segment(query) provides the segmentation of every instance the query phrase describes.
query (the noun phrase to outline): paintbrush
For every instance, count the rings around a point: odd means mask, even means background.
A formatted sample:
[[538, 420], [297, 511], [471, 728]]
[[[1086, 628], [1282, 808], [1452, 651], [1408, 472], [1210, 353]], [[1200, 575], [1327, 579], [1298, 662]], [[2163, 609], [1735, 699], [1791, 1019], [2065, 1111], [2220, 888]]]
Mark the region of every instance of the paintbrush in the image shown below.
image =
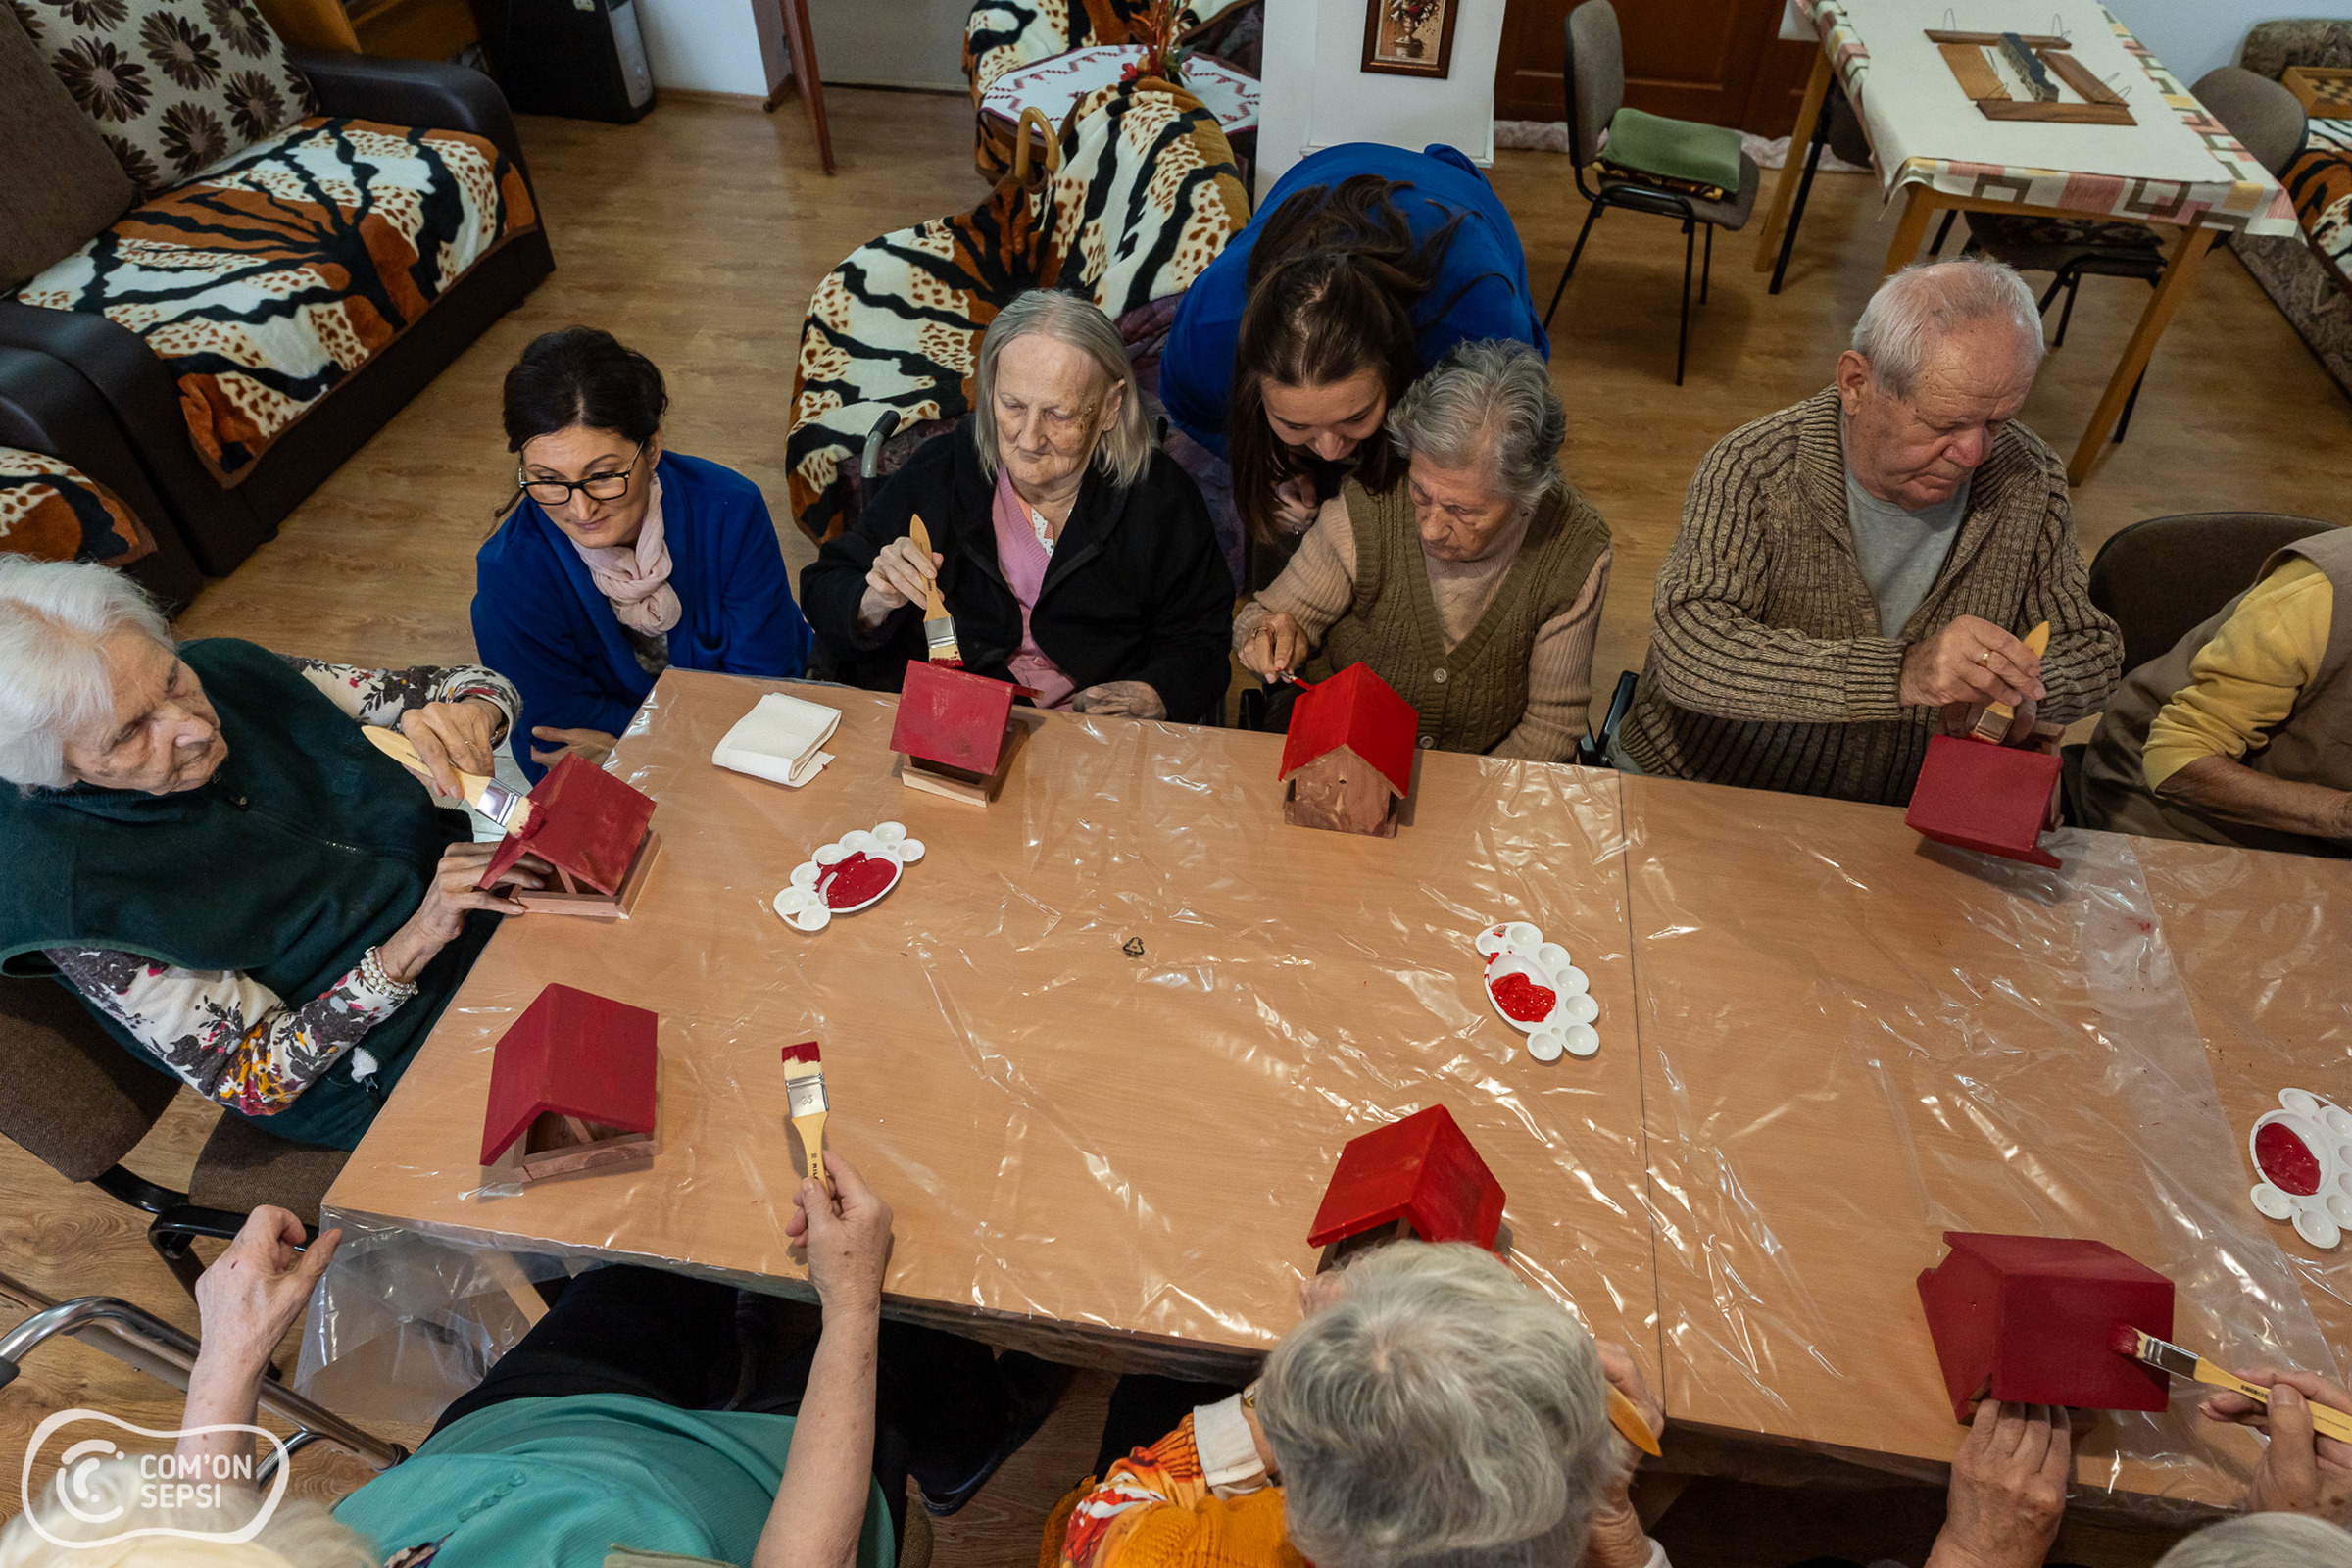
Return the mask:
[[[1996, 702], [1989, 705], [1971, 732], [1972, 738], [1996, 744], [2003, 742], [2014, 719], [2014, 710], [2008, 705]], [[2045, 620], [2021, 639], [2038, 660], [2046, 651], [2050, 630], [2049, 623]]]
[[[2117, 1352], [2192, 1381], [2241, 1395], [2268, 1408], [2270, 1390], [2237, 1377], [2209, 1360], [2176, 1345], [2119, 1322], [2111, 1334], [2111, 1347]], [[2307, 1400], [2316, 1430], [2322, 1435], [2352, 1444], [2352, 1415]]]
[[1633, 1401], [1613, 1384], [1607, 1386], [1607, 1409], [1610, 1420], [1615, 1429], [1643, 1453], [1653, 1457], [1663, 1455], [1659, 1442]]
[[[924, 634], [930, 662], [955, 667], [962, 665], [953, 618], [946, 607], [935, 576], [925, 582], [926, 597]], [[910, 517], [909, 536], [927, 564], [933, 552], [927, 528], [917, 514]]]
[[[534, 808], [528, 798], [494, 779], [455, 768], [462, 794], [467, 805], [512, 836], [525, 833]], [[377, 726], [363, 726], [363, 733], [379, 750], [430, 785], [431, 772], [411, 741], [401, 732]]]
[[828, 1100], [821, 1069], [819, 1043], [810, 1041], [783, 1048], [782, 1058], [786, 1075], [790, 1119], [804, 1146], [807, 1176], [824, 1182], [830, 1192], [830, 1182], [823, 1165], [823, 1145]]

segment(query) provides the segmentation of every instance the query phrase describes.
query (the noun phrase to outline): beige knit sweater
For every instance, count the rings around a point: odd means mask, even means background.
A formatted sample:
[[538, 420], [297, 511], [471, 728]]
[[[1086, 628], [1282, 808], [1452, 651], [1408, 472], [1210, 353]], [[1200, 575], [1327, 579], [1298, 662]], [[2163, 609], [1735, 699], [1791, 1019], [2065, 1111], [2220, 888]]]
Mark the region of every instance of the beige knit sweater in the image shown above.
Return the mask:
[[1732, 432], [1702, 462], [1688, 492], [1683, 522], [1656, 580], [1649, 656], [1618, 745], [1645, 772], [1886, 804], [1906, 803], [1939, 711], [1903, 706], [1897, 694], [1904, 652], [1964, 613], [2023, 634], [2046, 619], [2052, 634], [2039, 670], [2047, 692], [2037, 716], [2060, 724], [2098, 710], [2120, 673], [2121, 639], [2112, 621], [2089, 602], [2062, 461], [2020, 423], [2009, 423], [1973, 478], [1969, 506], [1941, 574], [1895, 637], [1880, 635], [1877, 604], [1856, 561], [1847, 515], [1838, 398], [1835, 388]]
[[[1612, 557], [1605, 550], [1590, 573], [1572, 609], [1539, 627], [1530, 657], [1527, 710], [1517, 724], [1488, 755], [1546, 761], [1570, 760], [1586, 730], [1591, 692], [1591, 663]], [[1349, 607], [1354, 595], [1356, 561], [1352, 524], [1343, 499], [1326, 501], [1284, 572], [1234, 619], [1233, 646], [1238, 653], [1270, 612], [1290, 612], [1311, 648]], [[1524, 520], [1508, 531], [1483, 559], [1465, 564], [1421, 558], [1448, 650], [1458, 645], [1478, 623], [1502, 583], [1526, 531]]]

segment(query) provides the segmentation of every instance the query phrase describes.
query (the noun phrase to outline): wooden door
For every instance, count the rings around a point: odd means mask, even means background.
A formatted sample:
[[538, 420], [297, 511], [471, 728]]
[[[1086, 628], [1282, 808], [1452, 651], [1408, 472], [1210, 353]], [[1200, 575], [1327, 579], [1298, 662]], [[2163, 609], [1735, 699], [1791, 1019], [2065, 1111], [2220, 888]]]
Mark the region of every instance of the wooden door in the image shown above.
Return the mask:
[[[1814, 46], [1776, 40], [1785, 0], [1614, 0], [1623, 38], [1629, 106], [1674, 118], [1731, 125], [1772, 136], [1788, 134], [1814, 52]], [[1565, 16], [1581, 0], [1509, 0], [1496, 77], [1495, 118], [1557, 121], [1564, 118], [1563, 57]]]

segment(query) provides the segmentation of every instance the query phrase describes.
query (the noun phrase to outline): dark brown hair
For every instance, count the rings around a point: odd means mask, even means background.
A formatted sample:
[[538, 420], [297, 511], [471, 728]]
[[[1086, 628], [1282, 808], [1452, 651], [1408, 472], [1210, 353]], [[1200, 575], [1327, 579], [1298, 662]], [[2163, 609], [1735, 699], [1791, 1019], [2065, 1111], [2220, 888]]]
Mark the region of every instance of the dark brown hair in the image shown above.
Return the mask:
[[662, 373], [646, 356], [626, 347], [602, 329], [575, 326], [546, 333], [530, 342], [504, 381], [502, 414], [511, 451], [518, 452], [529, 440], [576, 425], [614, 431], [628, 441], [643, 443], [658, 430], [668, 401]]
[[[1226, 429], [1235, 506], [1253, 535], [1266, 543], [1278, 539], [1272, 502], [1274, 485], [1297, 472], [1319, 473], [1310, 459], [1282, 443], [1267, 420], [1261, 392], [1264, 377], [1299, 387], [1336, 384], [1369, 368], [1378, 372], [1392, 407], [1422, 370], [1414, 310], [1435, 280], [1460, 215], [1417, 243], [1395, 198], [1411, 184], [1361, 173], [1333, 186], [1312, 186], [1295, 192], [1263, 220], [1248, 268], [1248, 299], [1240, 324]], [[1368, 489], [1384, 490], [1401, 476], [1403, 461], [1377, 432], [1359, 446], [1355, 474]]]

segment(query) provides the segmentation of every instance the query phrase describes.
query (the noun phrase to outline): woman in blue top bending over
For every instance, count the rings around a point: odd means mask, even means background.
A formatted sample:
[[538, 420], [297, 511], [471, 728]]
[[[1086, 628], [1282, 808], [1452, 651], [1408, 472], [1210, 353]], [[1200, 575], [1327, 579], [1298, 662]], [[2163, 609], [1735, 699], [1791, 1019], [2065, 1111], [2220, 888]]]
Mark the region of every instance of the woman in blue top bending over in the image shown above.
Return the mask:
[[665, 667], [789, 678], [803, 673], [813, 636], [795, 603], [770, 515], [757, 484], [716, 464], [664, 450], [660, 427], [668, 399], [658, 368], [600, 329], [573, 326], [536, 338], [505, 379], [503, 417], [511, 450], [518, 455], [518, 503], [479, 552], [472, 621], [480, 659], [519, 688], [524, 713], [514, 728], [514, 758], [534, 782], [568, 750], [600, 762]]
[[1507, 211], [1476, 168], [1456, 149], [1436, 143], [1421, 153], [1358, 142], [1330, 148], [1299, 161], [1273, 188], [1258, 214], [1182, 297], [1160, 364], [1159, 394], [1174, 424], [1230, 465], [1234, 508], [1259, 542], [1284, 545], [1305, 530], [1350, 470], [1376, 493], [1401, 477], [1401, 464], [1377, 436], [1390, 404], [1448, 348], [1465, 339], [1494, 338], [1526, 342], [1546, 358], [1549, 347], [1529, 288], [1524, 253]]

